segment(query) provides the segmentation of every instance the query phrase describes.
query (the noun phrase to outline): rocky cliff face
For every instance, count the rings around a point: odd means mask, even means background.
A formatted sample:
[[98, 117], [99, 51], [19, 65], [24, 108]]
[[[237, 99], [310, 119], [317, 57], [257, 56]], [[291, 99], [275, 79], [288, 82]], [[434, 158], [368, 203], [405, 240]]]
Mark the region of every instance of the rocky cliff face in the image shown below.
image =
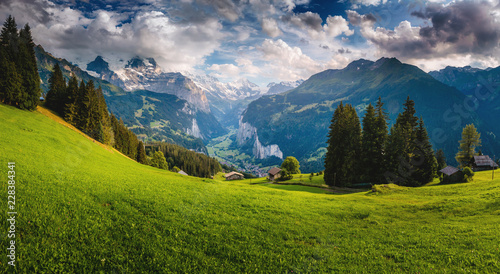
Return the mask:
[[253, 147], [252, 152], [254, 157], [258, 159], [262, 159], [273, 156], [283, 159], [283, 154], [278, 145], [272, 144], [266, 146], [262, 145], [258, 138], [257, 129], [250, 124], [242, 121], [242, 118], [240, 118], [238, 131], [237, 136], [237, 142], [239, 146], [243, 146], [249, 142], [253, 142]]
[[160, 67], [153, 58], [147, 58], [135, 57], [129, 60], [125, 68], [118, 70], [114, 72], [109, 69], [108, 65], [99, 55], [94, 61], [88, 64], [88, 69], [100, 74], [101, 79], [106, 80], [122, 88], [127, 91], [142, 90], [147, 90], [158, 93], [163, 93], [172, 94], [187, 101], [198, 110], [208, 113], [210, 112], [209, 104], [205, 92], [201, 89], [190, 79], [180, 73], [164, 73]]

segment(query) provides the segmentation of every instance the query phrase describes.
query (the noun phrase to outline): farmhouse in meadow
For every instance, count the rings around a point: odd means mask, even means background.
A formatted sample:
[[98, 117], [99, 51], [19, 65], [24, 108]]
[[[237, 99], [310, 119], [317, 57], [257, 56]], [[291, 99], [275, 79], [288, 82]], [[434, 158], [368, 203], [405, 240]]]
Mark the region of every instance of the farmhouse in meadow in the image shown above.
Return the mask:
[[473, 171], [479, 171], [497, 169], [499, 166], [487, 155], [483, 155], [479, 156], [474, 156], [473, 163], [473, 168], [472, 166]]
[[244, 175], [240, 173], [236, 172], [232, 171], [234, 172], [232, 172], [225, 174], [226, 181], [227, 180], [240, 180], [244, 179]]
[[441, 172], [443, 174], [443, 178], [442, 182], [445, 183], [454, 183], [463, 181], [464, 175], [462, 171], [452, 166], [448, 166], [438, 171]]
[[187, 176], [189, 175], [185, 172], [181, 170], [177, 173], [183, 175]]
[[274, 180], [279, 178], [280, 176], [281, 169], [276, 167], [271, 168], [268, 173], [269, 177], [268, 175], [269, 180], [274, 181]]

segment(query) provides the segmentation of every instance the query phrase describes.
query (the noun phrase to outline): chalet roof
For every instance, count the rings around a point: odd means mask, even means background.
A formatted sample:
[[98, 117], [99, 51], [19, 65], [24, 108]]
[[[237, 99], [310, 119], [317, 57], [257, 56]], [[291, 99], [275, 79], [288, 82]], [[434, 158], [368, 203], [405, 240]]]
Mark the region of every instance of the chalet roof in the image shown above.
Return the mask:
[[274, 168], [270, 169], [268, 173], [271, 175], [273, 175], [273, 176], [277, 174], [281, 171], [281, 169], [276, 167], [272, 167]]
[[188, 176], [189, 175], [185, 172], [181, 170], [178, 172], [178, 173], [182, 175]]
[[480, 156], [474, 156], [474, 162], [476, 166], [481, 167], [498, 167], [498, 163], [497, 165], [488, 155], [482, 155]]
[[448, 166], [440, 170], [440, 172], [449, 176], [450, 176], [460, 171], [459, 169], [452, 166]]
[[240, 173], [236, 172], [232, 171], [234, 172], [232, 172], [225, 174], [226, 179], [227, 178], [233, 175], [237, 175], [241, 177], [244, 177], [244, 175]]

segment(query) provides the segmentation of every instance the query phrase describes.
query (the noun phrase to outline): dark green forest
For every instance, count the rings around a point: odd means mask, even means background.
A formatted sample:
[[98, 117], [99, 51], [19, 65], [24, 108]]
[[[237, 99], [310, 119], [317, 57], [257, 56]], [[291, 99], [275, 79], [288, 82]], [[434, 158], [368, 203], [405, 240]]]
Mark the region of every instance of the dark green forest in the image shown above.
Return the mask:
[[222, 168], [219, 162], [215, 159], [200, 153], [186, 149], [186, 148], [173, 144], [162, 142], [157, 142], [146, 145], [146, 153], [151, 156], [158, 151], [162, 152], [170, 169], [175, 170], [175, 166], [189, 175], [204, 178], [209, 178], [217, 173], [222, 171]]
[[397, 116], [396, 122], [388, 133], [388, 117], [380, 97], [375, 108], [369, 103], [362, 121], [363, 129], [353, 105], [340, 103], [334, 113], [329, 129], [327, 153], [325, 159], [325, 183], [331, 186], [351, 186], [361, 183], [379, 184], [388, 182], [404, 186], [420, 186], [432, 181], [437, 172], [438, 164], [422, 118], [416, 117], [415, 102], [408, 97], [403, 105], [405, 110]]
[[15, 106], [21, 109], [34, 110], [38, 104], [41, 92], [40, 89], [40, 79], [38, 73], [33, 41], [30, 28], [27, 23], [19, 32], [14, 18], [10, 15], [3, 25], [0, 37], [0, 102]]

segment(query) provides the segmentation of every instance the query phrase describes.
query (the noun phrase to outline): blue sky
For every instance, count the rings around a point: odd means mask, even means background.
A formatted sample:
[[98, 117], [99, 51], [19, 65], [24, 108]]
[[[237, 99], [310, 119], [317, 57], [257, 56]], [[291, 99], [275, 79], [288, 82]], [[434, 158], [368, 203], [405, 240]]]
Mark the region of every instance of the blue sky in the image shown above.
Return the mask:
[[40, 44], [48, 51], [83, 67], [98, 55], [102, 55], [115, 70], [123, 67], [127, 60], [136, 55], [155, 58], [164, 71], [176, 71], [214, 75], [225, 82], [244, 77], [262, 86], [272, 81], [286, 81], [309, 78], [312, 74], [328, 69], [341, 69], [352, 61], [362, 58], [373, 60], [383, 57], [394, 57], [428, 71], [443, 68], [448, 65], [457, 66], [494, 67], [499, 66], [500, 16], [499, 0], [470, 1], [344, 0], [339, 1], [301, 0], [145, 0], [136, 1], [99, 0], [1, 0], [0, 5], [0, 15], [3, 19], [11, 13], [20, 25], [30, 22], [36, 43]]

